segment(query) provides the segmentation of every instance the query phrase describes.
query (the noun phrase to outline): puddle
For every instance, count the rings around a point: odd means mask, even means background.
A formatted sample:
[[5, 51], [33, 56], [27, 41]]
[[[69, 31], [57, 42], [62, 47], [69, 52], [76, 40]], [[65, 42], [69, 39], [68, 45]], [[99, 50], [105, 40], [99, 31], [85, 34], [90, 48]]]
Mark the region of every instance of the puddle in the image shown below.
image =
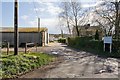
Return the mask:
[[52, 52], [52, 54], [59, 54], [56, 52]]

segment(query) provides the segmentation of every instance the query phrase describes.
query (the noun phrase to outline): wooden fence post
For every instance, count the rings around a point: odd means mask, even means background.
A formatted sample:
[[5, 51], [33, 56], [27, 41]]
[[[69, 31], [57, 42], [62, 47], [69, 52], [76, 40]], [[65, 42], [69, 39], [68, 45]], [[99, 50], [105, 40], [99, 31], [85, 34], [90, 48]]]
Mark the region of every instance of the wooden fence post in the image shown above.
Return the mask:
[[7, 56], [9, 53], [9, 42], [7, 42]]
[[37, 43], [35, 44], [36, 48], [36, 53], [37, 51]]
[[27, 43], [25, 43], [25, 53], [27, 53]]

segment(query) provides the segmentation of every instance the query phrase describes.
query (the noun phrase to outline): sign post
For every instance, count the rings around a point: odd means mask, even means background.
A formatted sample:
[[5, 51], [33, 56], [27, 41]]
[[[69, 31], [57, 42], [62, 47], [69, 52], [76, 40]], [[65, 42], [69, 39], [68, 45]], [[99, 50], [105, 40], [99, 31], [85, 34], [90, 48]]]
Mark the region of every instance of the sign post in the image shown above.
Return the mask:
[[110, 44], [110, 54], [112, 51], [112, 44]]
[[106, 42], [108, 44], [110, 44], [110, 54], [112, 51], [112, 36], [107, 36], [109, 37], [104, 37], [104, 52], [105, 50], [105, 46]]

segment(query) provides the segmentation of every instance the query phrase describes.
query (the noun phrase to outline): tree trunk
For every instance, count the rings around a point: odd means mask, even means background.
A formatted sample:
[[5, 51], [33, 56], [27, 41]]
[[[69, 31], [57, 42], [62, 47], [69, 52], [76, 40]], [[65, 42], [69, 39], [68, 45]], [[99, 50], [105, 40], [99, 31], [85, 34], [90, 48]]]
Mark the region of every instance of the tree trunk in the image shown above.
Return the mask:
[[120, 15], [119, 10], [119, 2], [115, 2], [116, 15], [115, 26], [115, 37], [118, 41], [119, 37], [119, 32], [120, 28], [119, 30], [119, 23], [120, 25], [119, 20], [119, 16], [120, 18], [119, 13]]
[[77, 18], [75, 18], [75, 24], [77, 35], [77, 36], [81, 36], [79, 34], [79, 31], [77, 23]]
[[70, 36], [71, 36], [71, 30], [69, 25], [69, 21], [67, 19], [67, 24]]
[[79, 34], [78, 26], [76, 26], [77, 36], [81, 36]]

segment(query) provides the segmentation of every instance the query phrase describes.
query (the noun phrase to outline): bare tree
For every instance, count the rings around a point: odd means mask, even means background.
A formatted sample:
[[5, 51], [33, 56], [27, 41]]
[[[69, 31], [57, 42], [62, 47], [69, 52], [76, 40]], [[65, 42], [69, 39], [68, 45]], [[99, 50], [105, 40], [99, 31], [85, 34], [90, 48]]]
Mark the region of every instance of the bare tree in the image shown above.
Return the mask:
[[63, 12], [59, 14], [59, 18], [63, 18], [60, 20], [66, 21], [66, 25], [71, 36], [71, 33], [72, 35], [70, 25], [69, 16], [70, 6], [68, 2], [63, 2], [62, 1], [61, 6], [64, 11]]
[[78, 29], [79, 26], [78, 25], [80, 17], [81, 8], [81, 4], [78, 2], [71, 2], [71, 7], [72, 11], [71, 16], [73, 19], [75, 29], [76, 27], [77, 36], [80, 36], [79, 31], [79, 27]]
[[65, 2], [61, 3], [64, 5], [62, 7], [64, 11], [62, 13], [61, 12], [59, 16], [66, 20], [66, 23], [69, 30], [70, 35], [71, 34], [71, 30], [70, 26], [75, 27], [77, 34], [77, 36], [80, 36], [79, 31], [79, 26], [78, 25], [80, 20], [81, 14], [82, 13], [81, 10], [81, 6], [80, 2], [76, 2], [70, 1], [72, 2]]
[[120, 8], [120, 1], [116, 0], [115, 2], [105, 1], [104, 2], [104, 3], [100, 5], [100, 6], [96, 8], [96, 12], [99, 16], [98, 20], [96, 20], [97, 22], [105, 28], [107, 28], [108, 32], [108, 34], [111, 32], [114, 27], [115, 27], [115, 35], [116, 39], [118, 39], [120, 35], [119, 36], [120, 24], [120, 10], [119, 12]]

